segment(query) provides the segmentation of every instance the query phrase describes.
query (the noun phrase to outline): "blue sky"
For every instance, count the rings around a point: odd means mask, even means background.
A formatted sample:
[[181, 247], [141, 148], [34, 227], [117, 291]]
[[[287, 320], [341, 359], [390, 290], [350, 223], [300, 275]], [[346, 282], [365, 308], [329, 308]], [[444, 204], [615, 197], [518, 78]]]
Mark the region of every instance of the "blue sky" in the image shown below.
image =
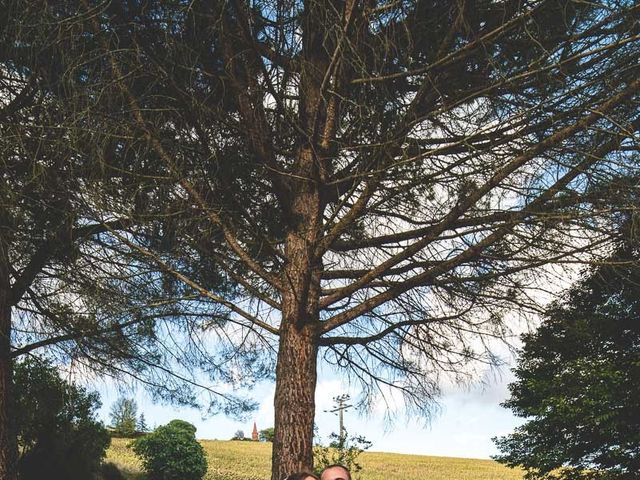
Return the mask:
[[[427, 426], [421, 419], [408, 419], [401, 413], [392, 425], [385, 421], [385, 412], [382, 407], [376, 408], [367, 416], [361, 416], [351, 409], [345, 416], [345, 425], [349, 432], [364, 436], [373, 443], [371, 450], [412, 454], [478, 458], [487, 458], [496, 452], [490, 437], [510, 433], [522, 421], [498, 404], [508, 397], [507, 384], [512, 378], [510, 371], [506, 368], [496, 375], [486, 375], [485, 384], [466, 387], [451, 385], [444, 387], [439, 410]], [[187, 420], [198, 428], [197, 437], [205, 439], [230, 439], [238, 429], [250, 436], [254, 420], [260, 430], [273, 425], [273, 384], [261, 384], [254, 391], [254, 399], [260, 402], [260, 408], [245, 422], [238, 422], [220, 415], [204, 418], [199, 410], [154, 404], [142, 390], [124, 395], [136, 398], [139, 412], [144, 413], [147, 423], [151, 427], [164, 424], [175, 418]], [[330, 432], [338, 430], [338, 419], [336, 415], [323, 412], [333, 406], [333, 397], [342, 393], [349, 393], [355, 398], [358, 391], [351, 391], [334, 375], [325, 374], [320, 372], [316, 397], [317, 410], [316, 419], [320, 435], [325, 442]], [[105, 383], [95, 386], [101, 395], [103, 406], [99, 412], [100, 418], [108, 425], [110, 408], [120, 394], [112, 385]]]

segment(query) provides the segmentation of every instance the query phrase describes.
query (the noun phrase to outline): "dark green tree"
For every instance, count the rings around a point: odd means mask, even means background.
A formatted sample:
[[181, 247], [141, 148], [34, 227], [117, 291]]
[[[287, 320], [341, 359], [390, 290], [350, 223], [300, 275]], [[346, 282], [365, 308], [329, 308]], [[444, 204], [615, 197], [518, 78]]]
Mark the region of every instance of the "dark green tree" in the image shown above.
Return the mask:
[[180, 420], [173, 420], [166, 425], [156, 428], [153, 432], [133, 441], [132, 446], [133, 450], [141, 459], [149, 480], [201, 480], [205, 474], [207, 469], [207, 463], [203, 448], [197, 441], [195, 437], [196, 428], [190, 423]]
[[20, 480], [36, 480], [46, 478], [58, 480], [83, 480], [96, 477], [110, 441], [109, 436], [103, 425], [96, 420], [96, 411], [100, 406], [99, 396], [62, 379], [55, 368], [46, 362], [32, 357], [15, 365], [15, 423], [17, 427], [19, 448], [18, 471]]
[[272, 427], [268, 427], [268, 428], [260, 430], [259, 433], [259, 440], [265, 442], [273, 442], [274, 434], [274, 428]]
[[538, 330], [523, 337], [524, 345], [515, 371], [516, 381], [510, 385], [511, 397], [504, 405], [528, 421], [513, 433], [495, 440], [502, 453], [495, 458], [506, 465], [525, 467], [529, 479], [601, 479], [606, 480], [634, 478], [640, 469], [640, 334], [640, 251], [637, 243], [620, 248], [610, 259], [610, 264], [591, 268], [586, 278], [572, 287], [565, 298], [548, 309]]

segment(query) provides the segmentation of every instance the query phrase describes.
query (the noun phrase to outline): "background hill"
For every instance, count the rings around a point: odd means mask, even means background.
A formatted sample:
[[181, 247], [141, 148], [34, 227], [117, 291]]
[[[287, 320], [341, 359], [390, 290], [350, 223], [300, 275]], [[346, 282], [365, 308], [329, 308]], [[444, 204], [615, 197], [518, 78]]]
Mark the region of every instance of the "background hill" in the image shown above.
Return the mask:
[[[522, 480], [523, 476], [520, 471], [509, 469], [491, 460], [470, 459], [397, 454], [376, 452], [365, 452], [359, 457], [363, 470], [360, 476], [361, 480]], [[201, 442], [207, 453], [209, 468], [207, 480], [270, 480], [271, 443], [205, 440]], [[134, 480], [142, 477], [139, 463], [131, 450], [126, 447], [130, 440], [114, 438], [108, 452], [107, 461], [115, 463], [128, 478]]]

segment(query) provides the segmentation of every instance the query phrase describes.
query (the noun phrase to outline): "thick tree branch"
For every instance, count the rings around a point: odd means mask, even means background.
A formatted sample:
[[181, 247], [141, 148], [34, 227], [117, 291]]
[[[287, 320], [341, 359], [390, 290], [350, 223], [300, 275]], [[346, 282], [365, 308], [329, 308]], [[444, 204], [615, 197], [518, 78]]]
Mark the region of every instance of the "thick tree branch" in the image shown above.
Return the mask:
[[11, 288], [11, 305], [16, 305], [37, 276], [52, 258], [62, 252], [69, 251], [74, 243], [84, 240], [94, 235], [107, 232], [129, 228], [134, 222], [130, 219], [120, 219], [106, 222], [80, 226], [73, 228], [69, 231], [68, 225], [63, 222], [58, 229], [50, 239], [44, 241], [38, 248], [32, 256], [28, 264], [19, 272], [14, 272], [15, 278]]

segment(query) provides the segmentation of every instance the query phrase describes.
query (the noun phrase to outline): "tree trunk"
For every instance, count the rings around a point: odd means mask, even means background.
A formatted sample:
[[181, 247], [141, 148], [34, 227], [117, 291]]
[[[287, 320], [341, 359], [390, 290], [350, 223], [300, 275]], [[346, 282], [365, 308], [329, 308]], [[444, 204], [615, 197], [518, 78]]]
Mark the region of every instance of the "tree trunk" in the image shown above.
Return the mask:
[[294, 324], [286, 328], [281, 335], [276, 376], [275, 404], [275, 420], [272, 465], [272, 480], [281, 480], [291, 473], [305, 469], [311, 469], [313, 465], [313, 452], [312, 448], [315, 411], [315, 398], [317, 351], [317, 343], [314, 339], [316, 335], [308, 325], [300, 329]]
[[9, 277], [8, 258], [6, 244], [0, 236], [0, 480], [16, 480], [17, 476], [16, 468], [17, 450], [17, 442], [13, 423], [14, 419], [12, 412], [13, 395], [12, 364], [10, 344], [11, 330], [11, 294]]
[[276, 376], [274, 437], [272, 459], [272, 480], [282, 480], [288, 475], [300, 470], [311, 470], [313, 466], [313, 430], [315, 414], [315, 396], [320, 319], [319, 314], [320, 284], [323, 258], [316, 258], [316, 247], [322, 234], [324, 202], [319, 189], [326, 171], [327, 160], [321, 158], [325, 152], [316, 142], [323, 136], [326, 111], [321, 89], [330, 60], [326, 49], [331, 50], [325, 27], [322, 23], [324, 4], [305, 1], [305, 11], [303, 18], [303, 64], [299, 90], [300, 94], [299, 121], [306, 135], [301, 141], [289, 185], [291, 194], [286, 216], [289, 227], [285, 243], [286, 263], [282, 273], [282, 315]]
[[322, 224], [322, 203], [316, 182], [311, 179], [317, 177], [317, 160], [312, 148], [301, 148], [297, 161], [297, 179], [289, 211], [290, 226], [286, 238], [285, 255], [287, 262], [282, 273], [282, 315], [276, 375], [274, 438], [272, 460], [272, 480], [282, 480], [285, 476], [302, 469], [311, 469], [313, 465], [313, 430], [315, 411], [316, 370], [318, 349], [319, 311], [321, 259], [317, 259], [315, 251]]

